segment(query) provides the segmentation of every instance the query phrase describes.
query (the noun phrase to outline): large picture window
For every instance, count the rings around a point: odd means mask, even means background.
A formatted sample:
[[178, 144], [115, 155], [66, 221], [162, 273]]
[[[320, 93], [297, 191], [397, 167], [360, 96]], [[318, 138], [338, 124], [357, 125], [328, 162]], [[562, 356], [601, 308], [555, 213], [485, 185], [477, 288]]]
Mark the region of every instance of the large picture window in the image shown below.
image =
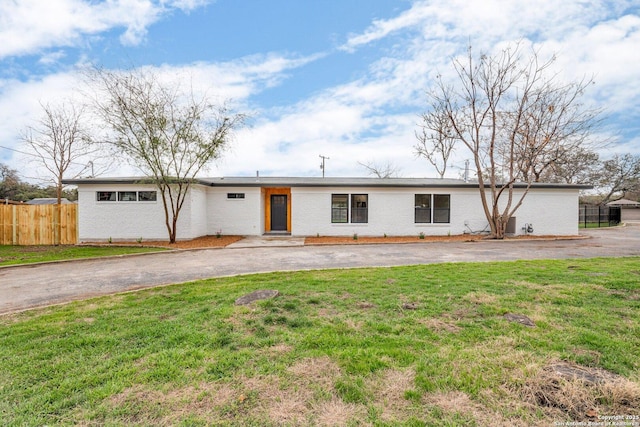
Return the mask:
[[415, 214], [415, 223], [450, 223], [450, 195], [446, 194], [415, 194], [414, 204]]
[[331, 223], [348, 223], [348, 194], [332, 194], [331, 209]]
[[368, 194], [352, 194], [351, 197], [351, 223], [368, 223]]

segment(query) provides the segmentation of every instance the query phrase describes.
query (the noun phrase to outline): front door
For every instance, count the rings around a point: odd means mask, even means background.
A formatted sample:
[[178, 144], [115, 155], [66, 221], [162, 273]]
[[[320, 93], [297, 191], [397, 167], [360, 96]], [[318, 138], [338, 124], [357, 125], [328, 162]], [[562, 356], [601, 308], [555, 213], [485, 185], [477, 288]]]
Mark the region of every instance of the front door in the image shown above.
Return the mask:
[[287, 195], [279, 194], [272, 194], [271, 197], [271, 231], [287, 231]]

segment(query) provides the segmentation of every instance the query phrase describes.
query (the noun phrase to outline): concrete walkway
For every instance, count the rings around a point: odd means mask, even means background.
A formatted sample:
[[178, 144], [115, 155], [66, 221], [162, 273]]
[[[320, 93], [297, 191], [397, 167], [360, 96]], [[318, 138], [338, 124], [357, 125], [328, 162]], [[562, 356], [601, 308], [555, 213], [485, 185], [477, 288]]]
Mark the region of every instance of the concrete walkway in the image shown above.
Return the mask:
[[450, 262], [483, 261], [500, 261], [526, 259], [550, 259], [625, 256], [640, 256], [640, 225], [607, 229], [586, 230], [583, 234], [591, 238], [573, 240], [529, 241], [525, 240], [439, 243], [387, 244], [375, 245], [243, 247], [160, 253], [27, 266], [0, 269], [0, 314], [97, 296], [156, 286], [209, 278], [261, 272], [380, 266], [392, 266]]

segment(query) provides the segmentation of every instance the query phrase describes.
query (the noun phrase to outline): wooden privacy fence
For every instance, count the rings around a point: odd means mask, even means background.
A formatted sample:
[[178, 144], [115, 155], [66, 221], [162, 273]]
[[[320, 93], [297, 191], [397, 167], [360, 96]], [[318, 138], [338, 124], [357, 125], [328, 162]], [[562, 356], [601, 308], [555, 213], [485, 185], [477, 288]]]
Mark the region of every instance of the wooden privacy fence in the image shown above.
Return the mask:
[[77, 204], [66, 204], [64, 205], [0, 205], [0, 245], [34, 245], [77, 244]]

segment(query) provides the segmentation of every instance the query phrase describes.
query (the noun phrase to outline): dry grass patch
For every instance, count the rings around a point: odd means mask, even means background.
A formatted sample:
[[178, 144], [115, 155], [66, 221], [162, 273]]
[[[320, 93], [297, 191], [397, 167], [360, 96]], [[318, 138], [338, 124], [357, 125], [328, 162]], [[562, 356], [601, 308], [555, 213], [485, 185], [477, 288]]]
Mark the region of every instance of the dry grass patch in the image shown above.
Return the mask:
[[460, 332], [462, 328], [455, 323], [450, 321], [444, 321], [440, 319], [436, 318], [419, 319], [418, 322], [422, 324], [432, 331], [438, 333], [446, 332], [449, 333], [456, 333]]
[[305, 385], [315, 384], [324, 388], [328, 389], [332, 388], [335, 380], [341, 376], [341, 371], [338, 365], [328, 357], [325, 356], [317, 358], [307, 358], [302, 360], [291, 366], [288, 370], [298, 381]]
[[163, 391], [157, 390], [150, 390], [139, 385], [125, 390], [108, 399], [108, 404], [114, 408], [126, 407], [131, 408], [125, 422], [130, 423], [158, 423], [162, 425], [170, 425], [187, 416], [194, 416], [209, 419], [218, 418], [219, 409], [238, 399], [240, 393], [228, 384], [201, 383], [195, 386], [190, 386]]
[[396, 421], [405, 418], [409, 415], [407, 409], [411, 406], [411, 402], [405, 398], [406, 392], [414, 389], [415, 385], [415, 373], [412, 369], [402, 370], [387, 369], [377, 376], [368, 380], [368, 388], [372, 391], [375, 398], [374, 404], [381, 412], [381, 418], [386, 421]]
[[[335, 398], [329, 401], [322, 402], [314, 408], [315, 415], [312, 425], [323, 426], [321, 427], [344, 426], [349, 425], [351, 421], [362, 420], [366, 417], [366, 408], [362, 405], [352, 404], [346, 403], [341, 400]], [[361, 425], [362, 423], [358, 421], [357, 425]]]
[[436, 406], [448, 415], [459, 414], [463, 416], [463, 418], [473, 420], [477, 425], [482, 426], [509, 427], [521, 425], [532, 425], [517, 418], [506, 419], [501, 413], [491, 409], [471, 399], [466, 393], [459, 391], [451, 391], [447, 392], [431, 393], [424, 396], [423, 401], [426, 405]]
[[478, 305], [490, 304], [494, 304], [498, 301], [498, 297], [494, 295], [486, 293], [480, 292], [472, 292], [462, 297], [463, 300]]
[[599, 368], [589, 368], [566, 362], [556, 362], [541, 369], [533, 376], [526, 380], [519, 392], [523, 400], [540, 407], [548, 417], [577, 421], [585, 421], [596, 418], [600, 415], [640, 415], [640, 386], [636, 383]]

